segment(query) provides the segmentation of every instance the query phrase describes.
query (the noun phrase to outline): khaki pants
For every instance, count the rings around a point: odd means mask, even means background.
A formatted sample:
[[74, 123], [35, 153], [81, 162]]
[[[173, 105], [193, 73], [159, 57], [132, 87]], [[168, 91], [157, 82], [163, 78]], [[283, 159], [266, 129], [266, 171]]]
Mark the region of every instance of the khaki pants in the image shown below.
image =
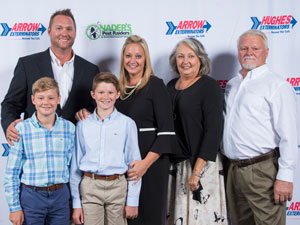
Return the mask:
[[124, 217], [124, 208], [126, 200], [127, 192], [127, 182], [125, 176], [123, 176], [115, 180], [110, 181], [102, 180], [96, 180], [86, 176], [84, 176], [80, 185], [80, 192], [82, 199], [82, 206], [84, 214], [84, 225], [126, 225], [127, 223]]
[[284, 225], [286, 221], [286, 204], [276, 205], [274, 201], [274, 193], [273, 189], [278, 169], [278, 159], [274, 158], [244, 167], [238, 167], [231, 164], [229, 165], [227, 181], [227, 192], [229, 211], [231, 212], [233, 221], [235, 225]]

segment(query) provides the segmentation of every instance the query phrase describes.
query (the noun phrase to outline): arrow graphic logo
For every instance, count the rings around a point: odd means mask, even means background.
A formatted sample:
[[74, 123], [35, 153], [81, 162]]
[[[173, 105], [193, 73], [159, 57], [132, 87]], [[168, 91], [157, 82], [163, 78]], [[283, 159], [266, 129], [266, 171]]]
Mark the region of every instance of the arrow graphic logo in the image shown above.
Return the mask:
[[7, 23], [1, 23], [2, 29], [3, 27], [3, 33], [2, 31], [1, 36], [7, 36], [9, 32], [10, 32], [12, 28], [8, 27]]
[[41, 27], [37, 30], [40, 31], [41, 31], [41, 36], [46, 30], [46, 29], [41, 23]]
[[253, 27], [252, 25], [251, 29], [257, 29], [261, 23], [261, 21], [259, 21], [257, 17], [251, 17], [251, 19], [253, 22]]
[[169, 21], [165, 23], [168, 25], [168, 32], [167, 30], [166, 35], [171, 35], [177, 27], [178, 26], [174, 26], [173, 22]]
[[292, 29], [297, 22], [293, 16], [292, 18], [292, 22], [291, 20], [292, 27]]
[[3, 149], [4, 147], [4, 153], [3, 151], [2, 157], [7, 157], [9, 154], [10, 147], [9, 144], [6, 144], [2, 143]]
[[206, 21], [206, 25], [203, 26], [203, 28], [206, 28], [206, 33], [211, 27], [211, 26], [208, 21]]

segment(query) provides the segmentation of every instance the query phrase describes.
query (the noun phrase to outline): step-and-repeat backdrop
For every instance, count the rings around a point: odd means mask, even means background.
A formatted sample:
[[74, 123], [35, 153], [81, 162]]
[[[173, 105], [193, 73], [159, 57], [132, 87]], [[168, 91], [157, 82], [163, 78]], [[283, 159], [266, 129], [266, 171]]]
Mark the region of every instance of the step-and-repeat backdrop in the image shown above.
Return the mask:
[[[13, 75], [13, 71], [19, 57], [45, 50], [49, 47], [50, 41], [46, 30], [52, 13], [59, 9], [70, 8], [74, 14], [77, 25], [77, 35], [74, 47], [75, 53], [98, 65], [101, 71], [110, 71], [118, 75], [120, 60], [120, 50], [127, 36], [134, 34], [138, 34], [147, 40], [155, 73], [166, 82], [176, 76], [170, 69], [168, 58], [175, 44], [183, 38], [188, 37], [194, 37], [203, 43], [212, 62], [212, 71], [210, 75], [217, 80], [222, 88], [226, 87], [227, 81], [235, 75], [240, 68], [237, 59], [237, 39], [240, 34], [249, 29], [257, 29], [262, 31], [268, 36], [270, 52], [267, 62], [271, 69], [285, 78], [294, 88], [299, 100], [300, 98], [300, 2], [295, 0], [183, 0], [151, 0], [147, 1], [133, 0], [113, 0], [107, 1], [91, 0], [87, 1], [65, 0], [40, 1], [34, 0], [21, 1], [12, 0], [1, 3], [0, 11], [0, 102], [4, 98]], [[10, 224], [8, 218], [8, 208], [4, 197], [3, 178], [9, 148], [1, 128], [0, 138], [0, 225]], [[300, 188], [299, 165], [295, 175], [294, 196], [292, 201], [287, 203], [287, 225], [300, 224]]]

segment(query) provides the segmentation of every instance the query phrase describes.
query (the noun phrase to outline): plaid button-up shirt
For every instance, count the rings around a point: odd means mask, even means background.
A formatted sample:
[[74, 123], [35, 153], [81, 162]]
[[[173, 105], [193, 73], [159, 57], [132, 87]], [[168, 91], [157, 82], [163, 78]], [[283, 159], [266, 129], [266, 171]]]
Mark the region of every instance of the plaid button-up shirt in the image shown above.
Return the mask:
[[62, 183], [67, 183], [69, 180], [69, 169], [72, 153], [74, 148], [75, 126], [70, 122], [57, 116], [54, 126], [49, 130], [39, 124], [35, 114], [33, 116], [17, 124], [16, 128], [19, 132], [20, 138], [19, 142], [15, 142], [11, 148], [9, 153], [4, 181], [5, 193], [7, 201], [9, 206], [10, 212], [21, 210], [19, 195], [20, 183], [40, 187], [44, 187]]

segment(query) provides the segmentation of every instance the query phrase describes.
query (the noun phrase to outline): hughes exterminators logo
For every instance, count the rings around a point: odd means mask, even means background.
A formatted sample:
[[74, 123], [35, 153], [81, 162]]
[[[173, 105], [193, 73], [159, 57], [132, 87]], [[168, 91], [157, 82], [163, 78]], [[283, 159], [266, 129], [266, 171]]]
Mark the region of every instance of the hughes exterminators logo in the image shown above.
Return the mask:
[[176, 27], [172, 21], [167, 21], [166, 23], [168, 27], [168, 29], [166, 33], [166, 35], [180, 35], [188, 37], [205, 37], [205, 35], [211, 27], [210, 23], [206, 20], [183, 20], [179, 22], [177, 26]]
[[300, 82], [300, 77], [289, 77], [285, 80], [288, 82], [292, 85], [296, 93], [296, 95], [300, 95], [300, 86], [299, 88], [300, 84], [299, 86]]
[[300, 220], [300, 202], [291, 202], [290, 206], [288, 207], [286, 207], [286, 213], [288, 214], [286, 214], [288, 218], [294, 217], [293, 218], [297, 217], [299, 218], [296, 218]]
[[279, 16], [263, 16], [265, 17], [261, 18], [261, 22], [257, 17], [251, 17], [252, 23], [253, 21], [253, 27], [252, 25], [251, 29], [256, 29], [261, 30], [268, 31], [273, 34], [283, 33], [290, 33], [291, 31], [291, 29], [293, 29], [297, 22], [295, 18], [291, 15], [283, 15]]
[[2, 31], [0, 36], [4, 37], [8, 36], [15, 39], [22, 40], [40, 40], [40, 37], [43, 35], [46, 30], [46, 28], [40, 23], [16, 23], [11, 27], [6, 23], [0, 23], [3, 30]]
[[89, 39], [94, 40], [98, 39], [99, 38], [122, 38], [126, 37], [126, 38], [131, 35], [132, 35], [132, 29], [131, 24], [126, 24], [128, 23], [122, 24], [102, 24], [98, 22], [97, 24], [90, 24], [86, 29], [86, 34]]

